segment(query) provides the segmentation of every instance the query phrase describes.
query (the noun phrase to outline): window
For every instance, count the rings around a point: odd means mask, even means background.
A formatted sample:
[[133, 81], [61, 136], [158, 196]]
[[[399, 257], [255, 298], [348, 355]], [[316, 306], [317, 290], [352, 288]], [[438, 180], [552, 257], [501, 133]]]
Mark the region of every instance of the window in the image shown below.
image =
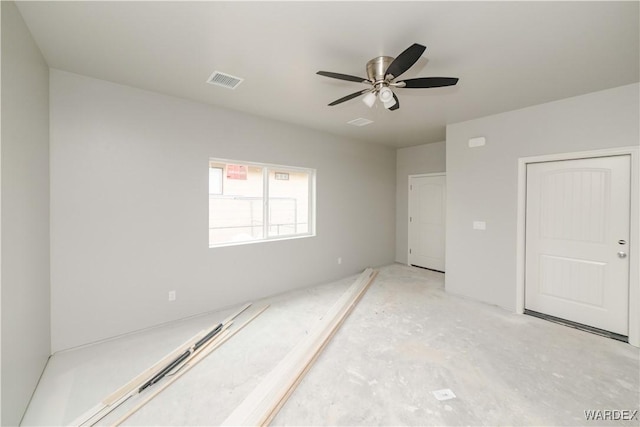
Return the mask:
[[209, 160], [209, 246], [212, 247], [260, 241], [290, 238], [314, 235], [315, 229], [314, 195], [315, 183], [315, 170], [288, 166], [281, 166], [216, 159]]

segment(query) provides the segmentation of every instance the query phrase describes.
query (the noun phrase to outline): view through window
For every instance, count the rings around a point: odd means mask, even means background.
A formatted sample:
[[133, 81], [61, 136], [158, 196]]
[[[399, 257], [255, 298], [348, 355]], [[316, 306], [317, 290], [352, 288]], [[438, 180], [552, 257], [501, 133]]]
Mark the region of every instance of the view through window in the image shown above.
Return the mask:
[[265, 240], [269, 240], [303, 236], [310, 236], [314, 234], [314, 190], [315, 170], [309, 169], [215, 159], [209, 159], [209, 247]]

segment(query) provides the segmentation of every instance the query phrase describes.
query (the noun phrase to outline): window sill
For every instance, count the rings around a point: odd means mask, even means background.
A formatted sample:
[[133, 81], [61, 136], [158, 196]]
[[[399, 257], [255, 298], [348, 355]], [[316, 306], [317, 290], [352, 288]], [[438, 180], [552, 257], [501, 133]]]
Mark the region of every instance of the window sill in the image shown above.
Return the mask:
[[255, 244], [272, 242], [288, 240], [295, 240], [313, 237], [317, 235], [314, 233], [310, 233], [308, 234], [303, 234], [291, 236], [286, 236], [269, 238], [256, 240], [252, 240], [237, 242], [233, 242], [209, 245], [209, 249], [216, 248], [220, 248], [236, 246]]

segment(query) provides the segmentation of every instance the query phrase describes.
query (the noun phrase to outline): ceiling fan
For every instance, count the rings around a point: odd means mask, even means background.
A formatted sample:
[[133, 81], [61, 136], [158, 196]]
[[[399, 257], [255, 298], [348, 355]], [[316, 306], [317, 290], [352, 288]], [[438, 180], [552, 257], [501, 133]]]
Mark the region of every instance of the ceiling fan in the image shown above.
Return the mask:
[[391, 88], [406, 88], [411, 89], [440, 87], [456, 85], [459, 78], [443, 77], [425, 77], [394, 81], [418, 61], [426, 47], [422, 45], [415, 43], [397, 57], [379, 56], [367, 62], [366, 66], [367, 78], [325, 71], [318, 71], [317, 75], [371, 85], [366, 89], [356, 92], [331, 102], [328, 106], [333, 106], [365, 94], [363, 102], [371, 108], [374, 104], [377, 98], [382, 102], [385, 108], [393, 111], [399, 109], [399, 100]]

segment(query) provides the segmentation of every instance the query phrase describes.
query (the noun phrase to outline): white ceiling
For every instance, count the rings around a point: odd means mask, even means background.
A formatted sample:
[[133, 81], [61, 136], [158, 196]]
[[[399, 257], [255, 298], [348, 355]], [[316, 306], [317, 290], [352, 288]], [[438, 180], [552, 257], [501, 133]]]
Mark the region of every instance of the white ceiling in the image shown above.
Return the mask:
[[[17, 5], [50, 67], [263, 116], [361, 140], [402, 147], [445, 140], [445, 124], [457, 122], [640, 81], [639, 2], [355, 2], [22, 2]], [[370, 109], [357, 99], [329, 108], [328, 103], [367, 86], [315, 75], [315, 71], [322, 70], [366, 77], [365, 62], [379, 55], [395, 56], [415, 42], [428, 46], [423, 56], [403, 77], [440, 76], [461, 78], [457, 86], [431, 89], [397, 89], [401, 109], [390, 112], [378, 105]], [[233, 91], [204, 83], [215, 69], [246, 79]], [[352, 127], [345, 122], [361, 117], [375, 121], [366, 127]]]

